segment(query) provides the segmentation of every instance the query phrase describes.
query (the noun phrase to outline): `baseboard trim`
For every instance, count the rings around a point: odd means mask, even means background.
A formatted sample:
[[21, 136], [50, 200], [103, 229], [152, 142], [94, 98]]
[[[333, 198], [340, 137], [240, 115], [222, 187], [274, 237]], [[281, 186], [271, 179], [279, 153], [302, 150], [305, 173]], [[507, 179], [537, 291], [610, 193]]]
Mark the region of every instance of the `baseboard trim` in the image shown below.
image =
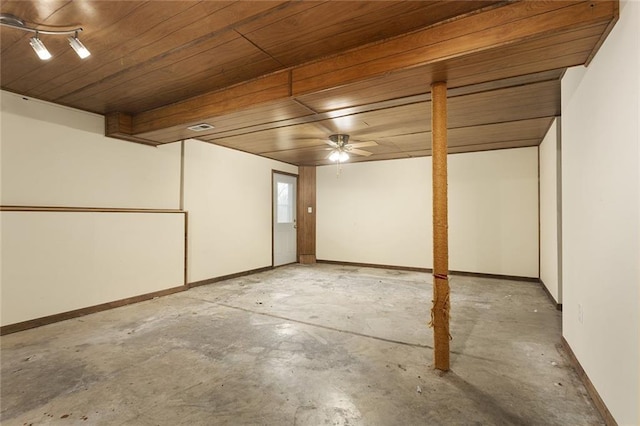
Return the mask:
[[563, 335], [561, 339], [562, 346], [569, 358], [579, 377], [583, 383], [589, 396], [592, 400], [597, 410], [602, 417], [607, 426], [618, 426], [618, 425], [604, 402], [595, 388], [595, 387], [584, 370], [570, 346]]
[[251, 270], [222, 276], [167, 289], [127, 298], [92, 306], [43, 317], [0, 327], [0, 336], [30, 329], [99, 312], [160, 297], [188, 290], [191, 288], [214, 283], [221, 281], [253, 274], [274, 269], [270, 266]]
[[562, 304], [557, 302], [550, 292], [547, 287], [544, 283], [542, 279], [539, 279], [539, 282], [543, 290], [547, 296], [550, 301], [555, 305], [557, 310], [562, 311]]
[[184, 286], [175, 287], [145, 294], [87, 307], [39, 318], [0, 327], [0, 335], [4, 335], [26, 330], [58, 322], [83, 316], [127, 305], [137, 303], [159, 297], [187, 290], [188, 286]]
[[[274, 266], [267, 266], [259, 268], [194, 282], [181, 286], [167, 289], [88, 307], [21, 322], [0, 327], [0, 336], [17, 332], [98, 312], [144, 301], [155, 298], [187, 290], [192, 288], [268, 271], [273, 270]], [[430, 268], [425, 268], [402, 266], [324, 260], [318, 259], [315, 263], [363, 267], [430, 273], [434, 271]], [[519, 281], [538, 282], [546, 289], [539, 279], [533, 279], [525, 277], [458, 271], [450, 271], [451, 275], [469, 276], [483, 278], [506, 279]], [[562, 305], [558, 305], [560, 310]]]
[[245, 276], [263, 272], [268, 271], [275, 268], [272, 266], [268, 266], [255, 269], [212, 278], [204, 280], [193, 282], [187, 284], [188, 288], [192, 288], [201, 286], [215, 283], [226, 280]]
[[[404, 266], [362, 263], [317, 259], [317, 263], [331, 264], [338, 265], [361, 267], [366, 267], [386, 269], [411, 271], [420, 272], [431, 273], [434, 271], [430, 268], [425, 268]], [[472, 277], [509, 280], [539, 283], [539, 279], [519, 276], [505, 275], [483, 273], [460, 271], [449, 271], [449, 275], [467, 276]]]
[[315, 263], [326, 264], [341, 265], [345, 266], [364, 267], [376, 268], [385, 269], [400, 270], [431, 273], [434, 271], [429, 268], [424, 268], [403, 266], [391, 265], [373, 264], [367, 263], [349, 262], [317, 259]]
[[449, 274], [454, 275], [473, 277], [495, 279], [499, 279], [525, 282], [538, 283], [540, 279], [536, 278], [510, 275], [495, 274], [485, 273], [470, 272], [462, 271], [449, 271]]

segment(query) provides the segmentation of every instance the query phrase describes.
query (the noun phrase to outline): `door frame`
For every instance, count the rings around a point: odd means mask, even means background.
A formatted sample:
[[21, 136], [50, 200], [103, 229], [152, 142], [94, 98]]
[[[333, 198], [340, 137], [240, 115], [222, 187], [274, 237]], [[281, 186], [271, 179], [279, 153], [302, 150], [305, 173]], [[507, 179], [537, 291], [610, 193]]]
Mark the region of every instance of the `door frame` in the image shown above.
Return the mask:
[[274, 226], [275, 216], [274, 212], [275, 208], [274, 201], [274, 175], [277, 174], [290, 176], [295, 178], [296, 182], [296, 204], [295, 208], [296, 214], [296, 260], [294, 263], [299, 263], [299, 243], [298, 245], [300, 229], [298, 225], [299, 222], [297, 217], [299, 204], [299, 174], [286, 172], [274, 169], [272, 169], [271, 178], [271, 196], [270, 194], [271, 202], [271, 267], [275, 269], [275, 235], [274, 237], [275, 230]]

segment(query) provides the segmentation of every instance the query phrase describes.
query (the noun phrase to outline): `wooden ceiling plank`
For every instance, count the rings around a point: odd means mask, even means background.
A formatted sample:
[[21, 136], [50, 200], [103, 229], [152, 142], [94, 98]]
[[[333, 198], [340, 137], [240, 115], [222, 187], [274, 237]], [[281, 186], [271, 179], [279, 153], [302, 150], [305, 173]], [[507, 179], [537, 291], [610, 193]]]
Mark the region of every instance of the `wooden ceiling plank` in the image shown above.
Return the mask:
[[[589, 50], [590, 46], [597, 38], [599, 29], [604, 27], [600, 26], [588, 32], [580, 33], [585, 37], [567, 40], [563, 35], [523, 45], [521, 49], [498, 49], [504, 51], [505, 57], [499, 57], [500, 52], [485, 52], [475, 55], [470, 55], [474, 58], [455, 59], [447, 62], [448, 69], [445, 76], [458, 87], [478, 82], [479, 77], [488, 81], [492, 81], [512, 76], [518, 76], [576, 65], [576, 53], [580, 54]], [[529, 49], [530, 46], [535, 46], [535, 49]], [[556, 38], [559, 42], [555, 43]]]
[[[363, 105], [359, 107], [349, 108], [323, 113], [308, 115], [299, 118], [255, 125], [249, 125], [249, 120], [246, 127], [238, 127], [232, 130], [226, 128], [213, 132], [209, 136], [212, 140], [233, 136], [254, 134], [277, 127], [284, 127], [311, 122], [317, 122], [334, 118], [342, 118], [375, 111], [427, 102], [430, 98], [429, 94], [405, 98], [401, 98], [374, 104]], [[474, 86], [470, 86], [451, 91], [452, 97], [490, 91], [543, 81], [558, 80], [560, 73], [557, 69], [537, 75], [526, 76]], [[415, 117], [416, 120], [424, 121], [420, 118], [428, 118], [429, 108], [427, 104], [423, 104], [421, 114], [427, 114]], [[357, 120], [376, 122], [378, 117], [370, 117], [363, 115]], [[225, 121], [224, 116], [217, 119]], [[157, 135], [163, 131], [156, 131]], [[409, 121], [414, 119], [409, 117]]]
[[[484, 84], [490, 88], [494, 85], [509, 84], [509, 79], [523, 79], [518, 85], [531, 80], [530, 76], [545, 72], [550, 69], [558, 69], [568, 65], [565, 57], [576, 43], [580, 43], [578, 50], [584, 52], [583, 44], [589, 46], [604, 28], [604, 24], [587, 30], [570, 31], [552, 38], [548, 37], [496, 50], [477, 53], [466, 57], [447, 61], [443, 64], [433, 64], [408, 69], [372, 78], [316, 93], [300, 96], [299, 99], [319, 112], [362, 105], [386, 99], [424, 94], [434, 78], [432, 76], [437, 69], [444, 70], [443, 75], [434, 76], [446, 80], [451, 87], [450, 94], [460, 93], [460, 87], [470, 86], [465, 91], [475, 91], [475, 85]], [[568, 64], [573, 64], [576, 60], [572, 57]]]
[[219, 8], [216, 1], [203, 0], [200, 5], [205, 9], [206, 14], [214, 18], [214, 20], [209, 22], [211, 32], [242, 25], [253, 22], [259, 22], [273, 14], [278, 14], [290, 7], [289, 1], [285, 0], [253, 1], [247, 1], [243, 0], [228, 2], [225, 7]]
[[[414, 122], [426, 124], [429, 113], [427, 101], [429, 96], [420, 96], [393, 100], [375, 104], [318, 114], [306, 114], [306, 110], [299, 111], [299, 116], [295, 118], [276, 117], [269, 122], [262, 118], [259, 106], [247, 111], [246, 120], [228, 122], [225, 116], [204, 120], [210, 123], [227, 123], [215, 129], [207, 136], [210, 140], [221, 139], [226, 137], [243, 135], [253, 137], [266, 130], [310, 122], [324, 122], [325, 126], [332, 127], [335, 132], [352, 132], [365, 131], [365, 134], [375, 134], [376, 129], [360, 123], [375, 123], [377, 127], [390, 127], [384, 137], [398, 135], [396, 128], [403, 128], [402, 133], [410, 133]], [[549, 91], [559, 91], [557, 80], [560, 71], [554, 71], [535, 76], [527, 76], [504, 81], [499, 84], [496, 83], [463, 88], [457, 91], [452, 91], [452, 98], [465, 94], [464, 98], [453, 102], [462, 105], [477, 105], [480, 110], [493, 111], [492, 104], [499, 105], [494, 99], [502, 99], [506, 104], [507, 110], [512, 110], [512, 116], [518, 108], [536, 116], [549, 114], [550, 109], [554, 111], [560, 101], [553, 95], [542, 112], [528, 106], [521, 106], [520, 94], [524, 92], [521, 87], [516, 88], [516, 96], [507, 94], [516, 86], [541, 80], [548, 84], [534, 86], [530, 90], [539, 95], [538, 99], [545, 100], [543, 94]], [[166, 142], [185, 138], [184, 126], [173, 128], [138, 135]], [[486, 120], [487, 114], [479, 117], [473, 114], [473, 108], [466, 108], [457, 115], [473, 120]], [[340, 128], [331, 125], [334, 120], [342, 121], [346, 120], [355, 123], [356, 127]], [[465, 126], [465, 122], [453, 121], [451, 126]], [[257, 116], [250, 117], [254, 110]], [[532, 92], [526, 92], [525, 96], [530, 96]], [[242, 113], [231, 113], [231, 117]], [[469, 97], [470, 93], [478, 95]], [[404, 105], [408, 105], [403, 108], [396, 108]], [[428, 130], [428, 127], [417, 129]], [[481, 96], [478, 92], [485, 92]], [[254, 124], [258, 122], [265, 124]]]
[[473, 144], [450, 147], [449, 153], [462, 153], [497, 150], [504, 149], [510, 149], [524, 147], [529, 147], [538, 146], [541, 141], [538, 139], [525, 139], [521, 140], [505, 141], [500, 142], [481, 144]]
[[[110, 111], [117, 111], [128, 105], [135, 111], [148, 111], [166, 105], [166, 99], [150, 98], [144, 97], [144, 91], [141, 90], [131, 91], [131, 98], [125, 97], [113, 99], [112, 101], [105, 103], [105, 110]], [[186, 99], [191, 99], [194, 95], [194, 89], [186, 80], [184, 84], [177, 84], [173, 85], [169, 82], [169, 87], [162, 93], [167, 97], [172, 97], [177, 100]], [[263, 58], [255, 62], [255, 68], [251, 65], [247, 65], [234, 69], [235, 76], [242, 76], [248, 79], [253, 77], [252, 70], [260, 69], [266, 72], [272, 69], [273, 60], [267, 58]], [[229, 85], [236, 81], [233, 77], [230, 81], [224, 80]], [[195, 92], [202, 93], [199, 89]], [[205, 93], [210, 90], [204, 90]]]
[[512, 3], [506, 6], [452, 21], [384, 42], [354, 50], [338, 56], [295, 68], [292, 74], [293, 94], [297, 96], [306, 93], [315, 92], [391, 71], [450, 59], [485, 50], [492, 49], [574, 27], [608, 22], [612, 18], [613, 6], [609, 3], [588, 3], [582, 2], [568, 6], [565, 2], [525, 2]]
[[[89, 46], [100, 45], [106, 38], [109, 48], [98, 63], [89, 64], [73, 71], [60, 74], [54, 87], [45, 87], [41, 94], [54, 98], [95, 90], [95, 86], [102, 87], [113, 86], [150, 68], [154, 69], [171, 63], [174, 58], [178, 59], [197, 54], [200, 50], [214, 47], [228, 42], [235, 38], [233, 34], [223, 34], [215, 40], [202, 40], [208, 33], [203, 22], [207, 20], [196, 2], [183, 2], [181, 7], [190, 6], [185, 10], [175, 10], [168, 8], [158, 8], [151, 4], [147, 4], [142, 8], [127, 16], [121, 21], [96, 33], [88, 34], [85, 43]], [[134, 27], [136, 31], [129, 34], [109, 34], [113, 29], [120, 26], [125, 28]], [[135, 39], [136, 43], [127, 43], [131, 39]], [[200, 39], [201, 43], [193, 42]]]
[[[338, 8], [334, 2], [326, 3], [255, 31], [242, 33], [287, 66], [292, 66], [321, 57], [336, 51], [341, 51], [374, 41], [380, 40], [430, 25], [498, 2], [494, 1], [458, 2], [417, 2], [377, 1], [375, 2], [341, 2]], [[391, 21], [394, 25], [383, 25]]]
[[[230, 38], [228, 42], [211, 48], [203, 52], [194, 52], [180, 51], [161, 62], [145, 62], [143, 67], [138, 68], [135, 73], [123, 73], [118, 77], [100, 85], [88, 86], [67, 95], [61, 96], [57, 100], [62, 103], [73, 103], [96, 96], [108, 99], [114, 88], [125, 84], [132, 88], [126, 93], [129, 99], [152, 98], [147, 94], [155, 87], [160, 85], [169, 89], [162, 92], [162, 98], [152, 103], [153, 106], [146, 109], [162, 106], [164, 98], [169, 97], [176, 99], [186, 99], [203, 92], [212, 90], [219, 84], [232, 85], [237, 79], [244, 78], [249, 79], [257, 70], [266, 75], [280, 66], [241, 37], [228, 32]], [[203, 61], [200, 55], [206, 55], [213, 58], [224, 57], [225, 63], [212, 65], [210, 61]], [[176, 75], [182, 74], [187, 68], [190, 72], [176, 81]], [[216, 82], [214, 86], [206, 86], [203, 81]], [[130, 110], [137, 111], [137, 107], [129, 106]]]
[[[528, 140], [508, 141], [497, 143], [482, 144], [465, 146], [453, 147], [448, 147], [448, 154], [459, 154], [473, 152], [495, 151], [496, 150], [519, 148], [527, 147], [538, 146], [540, 141], [535, 139], [533, 140]], [[409, 156], [413, 158], [431, 156], [431, 149], [423, 149], [419, 150], [404, 152]]]
[[[484, 31], [500, 27], [502, 34], [497, 46], [493, 46], [494, 40], [487, 40], [491, 47], [499, 47], [508, 44], [514, 36], [503, 30], [503, 26], [517, 22], [523, 25], [520, 21], [528, 17], [535, 16], [562, 8], [567, 7], [567, 3], [555, 2], [517, 2], [512, 4], [483, 13], [464, 16], [412, 33], [393, 38], [384, 42], [367, 45], [339, 55], [301, 67], [296, 72], [294, 76], [295, 80], [302, 80], [315, 77], [321, 74], [329, 73], [381, 59], [388, 59], [409, 52], [416, 52], [425, 47], [433, 47], [443, 42], [455, 40], [469, 35], [477, 37]], [[419, 57], [414, 60], [413, 66], [428, 63]], [[479, 48], [471, 49], [467, 48], [465, 53], [470, 53]], [[451, 56], [455, 55], [455, 49], [451, 49]], [[538, 7], [537, 11], [530, 6]]]
[[[59, 81], [74, 78], [69, 74], [87, 72], [96, 61], [92, 58], [82, 62], [69, 47], [65, 37], [51, 37], [47, 39], [42, 38], [57, 61], [54, 63], [50, 61], [39, 61], [38, 66], [30, 67], [26, 73], [19, 63], [26, 57], [33, 57], [32, 52], [20, 51], [18, 57], [3, 57], [3, 62], [7, 61], [11, 66], [10, 70], [11, 74], [10, 80], [4, 80], [8, 77], [3, 74], [3, 86], [9, 86], [15, 91], [24, 93], [28, 89], [30, 95], [41, 97], [43, 91], [57, 86]], [[100, 49], [100, 45], [109, 44], [108, 30], [99, 30], [93, 33], [92, 28], [107, 28], [120, 22], [127, 16], [136, 14], [142, 7], [142, 2], [116, 2], [112, 4], [107, 2], [91, 3], [87, 6], [91, 12], [86, 14], [79, 2], [70, 2], [63, 9], [49, 17], [42, 23], [51, 26], [66, 25], [71, 23], [82, 26], [84, 30], [80, 37], [89, 49]], [[45, 71], [52, 68], [55, 63], [56, 73]], [[77, 21], [79, 15], [85, 17], [81, 23]], [[58, 42], [59, 50], [53, 42]]]
[[187, 123], [196, 122], [203, 119], [233, 112], [262, 103], [281, 100], [290, 96], [290, 71], [281, 71], [244, 83], [239, 84], [223, 90], [206, 94], [164, 107], [138, 114], [134, 118], [134, 133], [142, 133]]
[[[485, 125], [476, 125], [468, 127], [449, 130], [449, 147], [469, 146], [473, 145], [519, 141], [527, 141], [527, 144], [534, 140], [540, 141], [546, 133], [550, 124], [554, 117], [544, 117], [540, 118]], [[431, 131], [393, 137], [394, 144], [402, 151], [416, 151], [426, 149], [430, 149], [431, 137]], [[383, 138], [380, 142], [384, 142]]]
[[[430, 5], [423, 6], [420, 2], [411, 2], [419, 6], [414, 10], [403, 9], [403, 13], [396, 16], [383, 16], [378, 20], [366, 23], [361, 27], [349, 28], [347, 32], [343, 29], [338, 29], [341, 37], [328, 37], [326, 41], [311, 40], [307, 42], [297, 43], [294, 48], [288, 47], [288, 43], [284, 43], [269, 50], [273, 55], [286, 64], [293, 65], [319, 58], [333, 51], [356, 48], [363, 44], [395, 37], [401, 34], [413, 31], [459, 15], [467, 14], [499, 2], [455, 1], [453, 2], [434, 2]], [[322, 52], [326, 54], [311, 56], [307, 52]], [[393, 2], [399, 7], [409, 2]], [[389, 21], [393, 21], [395, 25], [384, 25]], [[388, 9], [383, 10], [387, 13]]]
[[[470, 30], [465, 27], [474, 23], [481, 28], [501, 23], [499, 27], [480, 31], [485, 35], [492, 35], [486, 40], [482, 37], [477, 37], [478, 32], [472, 34], [473, 41], [466, 36], [446, 39], [440, 47], [440, 50], [447, 48], [453, 49], [443, 56], [454, 57], [465, 52], [474, 52], [478, 50], [478, 43], [484, 43], [484, 47], [505, 45], [515, 41], [548, 33], [574, 24], [585, 25], [598, 19], [603, 20], [606, 15], [606, 7], [589, 7], [590, 15], [585, 17], [583, 1], [568, 7], [563, 1], [563, 8], [557, 9], [556, 2], [519, 2], [435, 26], [429, 29], [344, 54], [330, 59], [330, 67], [345, 62], [350, 65], [358, 61], [366, 61], [367, 57], [359, 54], [375, 49], [374, 55], [379, 55], [379, 49], [386, 54], [409, 50], [411, 60], [414, 65], [416, 61], [421, 61], [425, 58], [414, 58], [413, 47], [417, 44], [431, 44], [430, 37], [435, 29], [435, 35], [442, 39], [459, 33], [468, 34]], [[319, 85], [316, 89], [325, 89], [337, 83], [335, 78], [345, 80], [341, 72], [323, 74], [327, 66], [326, 60], [292, 69], [292, 91], [296, 91], [296, 75], [308, 73], [313, 69], [313, 74], [319, 75]], [[369, 66], [371, 62], [366, 62], [359, 66], [343, 69], [348, 73]], [[385, 71], [396, 70], [397, 63], [385, 64]], [[175, 124], [156, 120], [157, 126], [168, 127]], [[405, 41], [408, 36], [413, 42], [404, 46], [398, 42]], [[366, 76], [368, 72], [363, 75], [357, 73], [357, 77], [345, 77], [349, 80]], [[527, 18], [532, 8], [539, 14]], [[212, 117], [207, 111], [199, 117]], [[142, 131], [158, 130], [155, 128], [145, 127]], [[151, 114], [162, 114], [160, 108]], [[530, 23], [534, 26], [530, 28], [525, 23]], [[167, 106], [169, 110], [175, 106]], [[151, 113], [143, 113], [144, 117]], [[470, 43], [472, 47], [463, 44]], [[229, 108], [233, 108], [229, 102]], [[140, 120], [141, 123], [148, 120]]]
[[[40, 60], [35, 56], [28, 43], [29, 39], [34, 34], [19, 32], [24, 35], [22, 40], [9, 52], [3, 52], [2, 58], [1, 79], [3, 87], [19, 93], [27, 93], [31, 96], [39, 97], [35, 89], [43, 85], [50, 87], [54, 85], [60, 68], [66, 72], [87, 63], [80, 60], [75, 53], [71, 50], [65, 37], [46, 35], [40, 36], [47, 48], [53, 56], [53, 60], [47, 61]], [[81, 25], [89, 32], [84, 22], [80, 23], [77, 19], [78, 10], [82, 9], [77, 2], [70, 2], [42, 21], [45, 26], [59, 28], [64, 25], [63, 29], [74, 28]], [[113, 13], [127, 13], [132, 9], [132, 5], [113, 5]], [[43, 25], [35, 25], [28, 16], [20, 16], [30, 25], [41, 27]], [[4, 2], [1, 9], [5, 12]], [[86, 37], [81, 37], [86, 43]]]
[[202, 121], [216, 126], [211, 130], [203, 132], [195, 133], [187, 129], [182, 125], [162, 130], [139, 134], [142, 137], [166, 143], [188, 138], [194, 138], [211, 140], [216, 137], [219, 133], [223, 133], [232, 129], [242, 128], [257, 123], [271, 123], [275, 128], [277, 123], [299, 117], [309, 115], [309, 111], [289, 99], [243, 110], [220, 117], [214, 117]]
[[447, 61], [448, 64], [452, 64], [456, 68], [472, 68], [476, 64], [480, 64], [494, 62], [504, 56], [509, 56], [509, 62], [521, 62], [525, 56], [538, 55], [543, 52], [557, 56], [563, 52], [573, 50], [571, 46], [584, 40], [595, 36], [599, 36], [607, 25], [606, 23], [597, 23], [592, 25], [582, 26], [577, 29], [573, 28], [550, 35], [543, 35], [526, 41], [492, 50], [477, 52]]
[[560, 115], [560, 98], [559, 81], [552, 81], [490, 92], [485, 92], [468, 96], [453, 98], [449, 100], [449, 119], [448, 124], [450, 129], [481, 124], [487, 124]]
[[[24, 20], [29, 26], [37, 26], [40, 22], [44, 22], [47, 18], [66, 5], [70, 3], [70, 0], [56, 0], [38, 4], [17, 0], [2, 0], [2, 13], [10, 14]], [[10, 50], [17, 48], [22, 52], [25, 44], [28, 45], [28, 40], [34, 35], [6, 27], [2, 27], [2, 37], [0, 37], [0, 53], [4, 58], [8, 57]], [[22, 43], [19, 48], [17, 43]]]
[[254, 32], [260, 31], [264, 28], [274, 25], [278, 25], [282, 21], [298, 15], [306, 10], [316, 8], [326, 2], [320, 1], [305, 1], [303, 2], [287, 2], [285, 7], [282, 8], [275, 13], [268, 14], [250, 22], [246, 22], [236, 26], [235, 30], [244, 36], [246, 36]]
[[[137, 33], [128, 35], [114, 43], [115, 48], [105, 51], [112, 57], [107, 69], [101, 66], [89, 72], [85, 69], [78, 75], [71, 73], [62, 73], [59, 78], [76, 87], [83, 81], [89, 86], [96, 84], [104, 85], [110, 78], [119, 78], [121, 74], [136, 74], [139, 67], [146, 62], [160, 62], [166, 66], [172, 62], [171, 54], [181, 54], [182, 50], [190, 50], [196, 54], [207, 47], [224, 42], [224, 34], [236, 22], [229, 19], [251, 20], [263, 13], [282, 5], [282, 2], [261, 2], [251, 7], [245, 2], [221, 3], [222, 7], [216, 2], [167, 2], [167, 7], [158, 8], [154, 2], [149, 2], [144, 5], [149, 9], [140, 10], [140, 16], [130, 16], [126, 18], [132, 23], [120, 22], [118, 25], [124, 28], [134, 28]], [[218, 86], [210, 85], [202, 88], [194, 87], [188, 96], [221, 87], [229, 82], [223, 81]], [[65, 83], [56, 88], [56, 92], [47, 92], [48, 98], [70, 93]], [[128, 52], [127, 39], [136, 39], [137, 50]], [[114, 35], [108, 36], [99, 32], [91, 35], [96, 39], [113, 39]], [[158, 15], [159, 11], [167, 14], [161, 16], [164, 20], [159, 22], [149, 18]], [[162, 97], [162, 92], [156, 91], [156, 96]], [[223, 37], [219, 42], [211, 39]], [[161, 104], [168, 104], [167, 97]], [[181, 8], [189, 8], [179, 13]], [[86, 38], [92, 44], [92, 38]], [[104, 31], [112, 31], [109, 27]], [[204, 14], [202, 8], [206, 10]]]
[[234, 137], [214, 140], [213, 143], [232, 147], [236, 146], [255, 153], [259, 153], [277, 151], [287, 151], [301, 147], [308, 148], [312, 147], [325, 149], [323, 148], [329, 147], [324, 142], [328, 135], [313, 125], [308, 124], [298, 126], [295, 128], [280, 128], [261, 133], [252, 138]]
[[286, 99], [265, 105], [243, 110], [217, 118], [214, 118], [210, 121], [215, 125], [218, 132], [223, 132], [232, 129], [240, 128], [257, 123], [275, 123], [286, 120], [310, 115], [309, 111], [303, 107], [289, 99]]

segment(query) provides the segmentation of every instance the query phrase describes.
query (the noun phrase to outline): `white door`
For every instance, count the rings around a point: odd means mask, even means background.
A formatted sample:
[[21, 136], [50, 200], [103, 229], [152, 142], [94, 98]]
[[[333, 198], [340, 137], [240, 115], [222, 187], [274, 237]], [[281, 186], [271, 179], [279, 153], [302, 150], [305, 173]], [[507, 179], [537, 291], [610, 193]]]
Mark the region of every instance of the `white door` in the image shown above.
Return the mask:
[[274, 266], [277, 266], [296, 262], [297, 250], [296, 200], [297, 184], [297, 176], [274, 173], [273, 178], [273, 250]]

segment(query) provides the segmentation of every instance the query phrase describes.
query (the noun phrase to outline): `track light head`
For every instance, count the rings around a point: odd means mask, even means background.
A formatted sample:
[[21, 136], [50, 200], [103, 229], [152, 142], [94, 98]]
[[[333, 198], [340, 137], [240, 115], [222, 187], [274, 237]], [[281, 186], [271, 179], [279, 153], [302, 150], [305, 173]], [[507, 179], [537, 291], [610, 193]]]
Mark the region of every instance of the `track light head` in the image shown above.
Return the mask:
[[72, 36], [68, 37], [69, 44], [78, 55], [81, 59], [84, 59], [91, 55], [89, 51], [78, 38], [77, 35], [77, 31], [74, 36]]
[[30, 44], [33, 49], [41, 60], [49, 60], [52, 56], [42, 42], [38, 37], [38, 33], [36, 31], [36, 35], [30, 39]]

